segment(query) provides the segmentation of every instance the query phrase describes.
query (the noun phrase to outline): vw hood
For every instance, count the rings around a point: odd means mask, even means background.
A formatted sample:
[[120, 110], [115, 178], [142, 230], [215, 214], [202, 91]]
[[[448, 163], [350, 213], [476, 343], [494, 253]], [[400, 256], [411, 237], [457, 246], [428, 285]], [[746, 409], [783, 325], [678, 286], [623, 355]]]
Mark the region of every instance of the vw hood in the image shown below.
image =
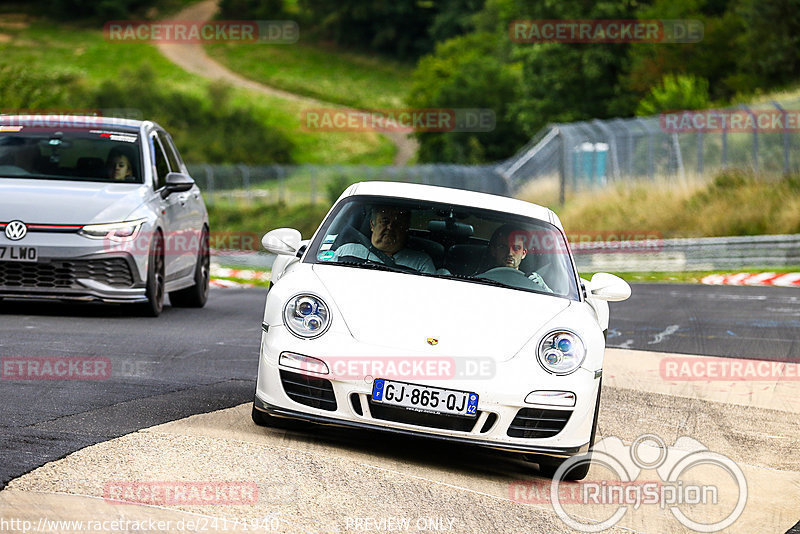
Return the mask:
[[26, 223], [53, 224], [78, 224], [103, 223], [123, 221], [145, 200], [144, 195], [145, 186], [141, 184], [124, 184], [89, 182], [73, 182], [57, 180], [13, 179], [0, 178], [0, 220], [5, 221], [20, 220]]

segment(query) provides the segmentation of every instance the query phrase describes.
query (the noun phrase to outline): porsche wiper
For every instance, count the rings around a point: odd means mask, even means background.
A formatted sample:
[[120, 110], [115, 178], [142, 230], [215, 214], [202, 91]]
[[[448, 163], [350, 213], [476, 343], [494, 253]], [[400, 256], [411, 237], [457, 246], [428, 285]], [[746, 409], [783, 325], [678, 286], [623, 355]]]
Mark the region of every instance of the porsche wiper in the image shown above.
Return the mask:
[[364, 259], [360, 259], [360, 261], [326, 261], [321, 263], [325, 264], [342, 265], [350, 266], [360, 268], [378, 270], [393, 272], [412, 272], [408, 270], [396, 267], [389, 266], [373, 260]]
[[503, 283], [495, 280], [483, 278], [474, 277], [469, 277], [461, 278], [471, 282], [475, 282], [481, 284], [512, 289], [520, 289], [520, 287], [508, 284]]

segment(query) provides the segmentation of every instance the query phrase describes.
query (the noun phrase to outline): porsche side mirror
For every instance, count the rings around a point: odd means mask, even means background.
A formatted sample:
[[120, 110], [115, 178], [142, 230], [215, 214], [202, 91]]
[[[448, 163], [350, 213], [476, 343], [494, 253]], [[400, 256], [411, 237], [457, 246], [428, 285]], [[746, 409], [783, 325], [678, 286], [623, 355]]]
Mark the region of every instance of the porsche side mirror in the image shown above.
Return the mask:
[[591, 279], [588, 289], [590, 298], [594, 298], [606, 301], [623, 301], [630, 297], [631, 293], [631, 288], [629, 284], [619, 277], [608, 273], [596, 273]]
[[296, 255], [300, 245], [301, 239], [301, 235], [298, 230], [291, 228], [278, 228], [270, 231], [263, 236], [261, 242], [264, 249], [271, 253], [278, 255]]

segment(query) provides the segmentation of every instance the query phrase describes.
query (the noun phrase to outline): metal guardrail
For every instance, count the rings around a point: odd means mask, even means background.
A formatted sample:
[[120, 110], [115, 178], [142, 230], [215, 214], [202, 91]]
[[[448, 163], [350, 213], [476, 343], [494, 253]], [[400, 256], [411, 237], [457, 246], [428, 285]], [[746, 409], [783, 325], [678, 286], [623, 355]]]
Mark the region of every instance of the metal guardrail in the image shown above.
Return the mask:
[[677, 239], [583, 243], [571, 245], [579, 272], [650, 272], [726, 270], [752, 267], [771, 268], [800, 266], [800, 234], [776, 235]]
[[[800, 266], [800, 234], [755, 236], [628, 241], [573, 243], [571, 246], [579, 272], [650, 272], [727, 270], [749, 268], [772, 268]], [[262, 252], [243, 253], [239, 252], [215, 251], [215, 261], [220, 264], [265, 269], [270, 268], [275, 257]]]

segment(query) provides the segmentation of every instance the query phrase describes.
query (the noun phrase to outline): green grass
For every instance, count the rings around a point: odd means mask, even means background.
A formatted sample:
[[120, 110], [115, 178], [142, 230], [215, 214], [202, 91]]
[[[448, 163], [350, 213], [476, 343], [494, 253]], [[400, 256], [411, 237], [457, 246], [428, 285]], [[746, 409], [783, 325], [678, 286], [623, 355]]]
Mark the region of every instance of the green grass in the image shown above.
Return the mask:
[[296, 44], [261, 44], [223, 43], [207, 45], [206, 49], [209, 55], [244, 76], [271, 86], [324, 101], [359, 108], [392, 108], [403, 107], [405, 98], [409, 90], [413, 65], [381, 57], [345, 52], [317, 44], [305, 43], [301, 41]]
[[682, 237], [705, 237], [800, 233], [800, 175], [755, 174], [745, 171], [731, 169], [718, 174], [710, 180], [682, 184], [666, 181], [659, 183], [632, 183], [609, 187], [603, 190], [569, 191], [564, 207], [557, 206], [557, 184], [551, 183], [532, 184], [519, 194], [520, 198], [554, 208], [568, 233], [593, 233], [607, 231], [630, 233], [658, 233], [665, 238]]
[[[134, 70], [146, 64], [153, 69], [159, 82], [169, 87], [207, 99], [209, 81], [186, 72], [174, 65], [161, 55], [155, 46], [145, 43], [113, 43], [105, 40], [101, 28], [94, 29], [78, 26], [57, 25], [51, 22], [36, 20], [21, 23], [14, 17], [16, 24], [3, 24], [3, 16], [0, 16], [0, 63], [27, 66], [47, 71], [56, 70], [74, 73], [80, 76], [84, 85], [94, 88], [106, 79], [118, 79], [127, 70]], [[293, 158], [296, 163], [339, 164], [367, 164], [374, 165], [391, 164], [396, 149], [389, 140], [373, 132], [353, 133], [304, 132], [300, 128], [301, 111], [309, 106], [236, 88], [232, 91], [233, 102], [257, 113], [269, 127], [286, 133], [294, 143]], [[126, 107], [122, 101], [118, 107]], [[86, 109], [77, 104], [77, 109]]]
[[281, 203], [243, 202], [230, 201], [232, 202], [215, 202], [208, 205], [209, 217], [212, 232], [221, 233], [240, 233], [262, 235], [268, 231], [276, 228], [287, 227], [299, 229], [304, 239], [310, 238], [329, 209], [329, 204], [303, 204], [289, 205]]

